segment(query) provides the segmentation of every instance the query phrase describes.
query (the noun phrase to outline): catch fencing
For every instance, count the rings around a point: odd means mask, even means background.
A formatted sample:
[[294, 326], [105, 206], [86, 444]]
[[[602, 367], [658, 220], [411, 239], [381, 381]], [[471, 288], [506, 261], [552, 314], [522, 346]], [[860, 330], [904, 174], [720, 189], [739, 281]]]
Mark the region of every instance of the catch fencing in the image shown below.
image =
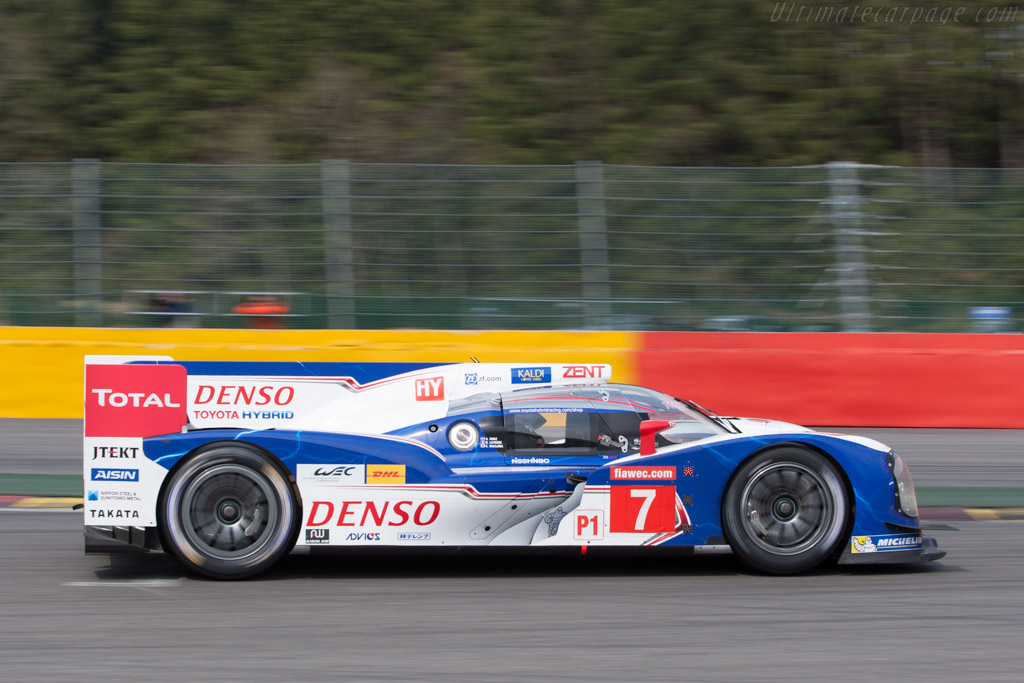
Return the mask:
[[1024, 171], [987, 169], [915, 169], [840, 163], [794, 168], [686, 168], [621, 166], [590, 162], [561, 166], [498, 166], [326, 163], [266, 166], [130, 164], [80, 160], [64, 164], [0, 164], [0, 324], [62, 326], [503, 329], [846, 331], [1016, 331], [1024, 303]]

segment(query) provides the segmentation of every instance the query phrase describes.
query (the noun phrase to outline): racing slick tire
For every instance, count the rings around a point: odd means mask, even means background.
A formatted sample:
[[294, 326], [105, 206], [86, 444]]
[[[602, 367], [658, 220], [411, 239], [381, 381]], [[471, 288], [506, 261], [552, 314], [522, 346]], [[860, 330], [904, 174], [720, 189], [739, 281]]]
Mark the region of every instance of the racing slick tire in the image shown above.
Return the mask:
[[810, 570], [832, 556], [842, 541], [847, 525], [849, 505], [843, 477], [835, 465], [823, 455], [800, 447], [782, 447], [765, 451], [752, 457], [736, 470], [724, 495], [722, 511], [724, 536], [739, 559], [754, 569], [773, 574], [791, 574]]
[[299, 529], [298, 504], [287, 474], [269, 457], [256, 449], [238, 444], [222, 445], [197, 452], [173, 473], [160, 498], [158, 511], [164, 544], [190, 569], [215, 579], [236, 579], [247, 578], [266, 570], [294, 547]]

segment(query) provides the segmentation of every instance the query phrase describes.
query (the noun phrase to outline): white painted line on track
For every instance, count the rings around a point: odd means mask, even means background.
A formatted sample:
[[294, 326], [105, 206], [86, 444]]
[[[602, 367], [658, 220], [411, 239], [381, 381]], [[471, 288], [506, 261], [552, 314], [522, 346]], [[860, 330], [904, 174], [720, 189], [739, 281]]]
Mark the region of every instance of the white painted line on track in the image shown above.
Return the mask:
[[59, 585], [70, 587], [94, 587], [98, 586], [107, 587], [124, 587], [143, 588], [166, 587], [172, 587], [180, 585], [182, 579], [146, 579], [144, 580], [114, 581], [91, 581], [63, 582]]

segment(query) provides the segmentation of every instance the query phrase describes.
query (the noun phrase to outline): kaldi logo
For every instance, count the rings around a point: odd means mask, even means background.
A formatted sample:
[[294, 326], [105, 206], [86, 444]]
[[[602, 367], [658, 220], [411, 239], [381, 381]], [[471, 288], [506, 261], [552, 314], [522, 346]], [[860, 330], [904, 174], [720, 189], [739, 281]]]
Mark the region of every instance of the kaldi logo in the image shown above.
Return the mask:
[[563, 378], [583, 379], [586, 378], [602, 378], [605, 366], [601, 365], [572, 365], [563, 367]]
[[436, 520], [440, 511], [440, 503], [436, 501], [424, 501], [415, 506], [413, 501], [406, 500], [396, 502], [392, 505], [390, 501], [359, 501], [347, 500], [336, 506], [334, 502], [322, 501], [313, 501], [306, 523], [306, 527], [322, 527], [334, 521], [333, 526], [341, 527], [390, 526], [404, 526], [410, 523], [417, 526], [428, 526]]
[[260, 386], [222, 385], [218, 386], [208, 385], [199, 385], [192, 402], [196, 405], [264, 406], [268, 405], [283, 406], [290, 404], [294, 398], [295, 392], [294, 388], [290, 386]]
[[187, 422], [185, 407], [187, 375], [185, 368], [179, 365], [87, 365], [85, 381], [85, 437], [144, 437], [179, 432]]
[[444, 377], [431, 378], [419, 379], [415, 381], [416, 401], [439, 401], [444, 400]]

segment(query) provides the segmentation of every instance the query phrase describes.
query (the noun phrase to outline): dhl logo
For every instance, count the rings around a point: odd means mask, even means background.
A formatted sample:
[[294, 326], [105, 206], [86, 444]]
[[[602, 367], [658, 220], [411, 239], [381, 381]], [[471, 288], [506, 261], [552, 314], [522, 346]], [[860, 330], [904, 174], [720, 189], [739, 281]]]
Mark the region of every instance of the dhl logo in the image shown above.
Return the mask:
[[405, 484], [406, 480], [406, 465], [368, 465], [366, 471], [366, 484]]

